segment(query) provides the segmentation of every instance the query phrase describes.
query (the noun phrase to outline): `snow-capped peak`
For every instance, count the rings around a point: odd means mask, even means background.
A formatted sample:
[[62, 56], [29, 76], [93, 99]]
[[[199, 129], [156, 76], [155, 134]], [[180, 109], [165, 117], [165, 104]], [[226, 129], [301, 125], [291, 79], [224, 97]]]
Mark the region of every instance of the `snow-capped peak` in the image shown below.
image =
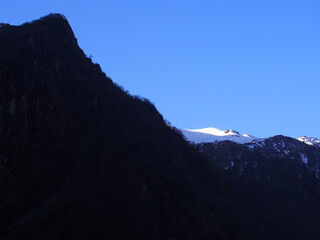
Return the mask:
[[216, 128], [208, 127], [210, 128], [194, 129], [183, 129], [181, 130], [184, 135], [188, 141], [196, 143], [208, 142], [223, 141], [231, 141], [239, 143], [247, 143], [257, 139], [257, 138], [254, 137], [247, 134], [245, 134], [241, 135], [240, 133], [236, 131], [231, 129], [227, 130], [221, 130]]
[[189, 131], [202, 133], [207, 134], [218, 136], [237, 135], [239, 135], [239, 132], [235, 131], [231, 129], [227, 130], [221, 130], [217, 128], [209, 127], [208, 128], [196, 129], [185, 129], [185, 130]]
[[[257, 138], [251, 135], [247, 134], [241, 134], [237, 131], [231, 129], [227, 130], [221, 130], [217, 128], [209, 127], [208, 128], [194, 129], [181, 129], [181, 131], [187, 140], [194, 143], [212, 142], [223, 141], [231, 141], [243, 144], [247, 143], [258, 144], [266, 139], [262, 138]], [[320, 147], [320, 140], [314, 137], [306, 136], [302, 136], [296, 139], [301, 142], [310, 145]]]
[[306, 144], [314, 146], [314, 145], [319, 146], [320, 146], [320, 140], [314, 137], [306, 136], [302, 136], [296, 139]]

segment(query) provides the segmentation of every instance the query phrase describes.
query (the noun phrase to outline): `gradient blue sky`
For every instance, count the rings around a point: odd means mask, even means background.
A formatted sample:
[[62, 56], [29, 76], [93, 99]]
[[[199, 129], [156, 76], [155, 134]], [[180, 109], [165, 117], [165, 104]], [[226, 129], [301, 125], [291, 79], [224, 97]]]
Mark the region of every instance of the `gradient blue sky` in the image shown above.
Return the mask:
[[219, 1], [209, 0], [170, 0], [152, 1], [148, 0], [78, 1], [0, 0], [0, 22], [18, 24], [38, 18], [52, 12], [58, 12], [65, 15], [73, 28], [79, 43], [87, 55], [93, 55], [93, 61], [99, 63], [107, 75], [130, 92], [150, 99], [167, 120], [178, 128], [199, 128], [211, 126], [223, 129], [231, 128], [260, 137], [264, 137], [280, 134], [296, 137], [303, 135], [320, 136], [319, 92], [320, 88], [320, 0], [314, 0], [240, 0]]

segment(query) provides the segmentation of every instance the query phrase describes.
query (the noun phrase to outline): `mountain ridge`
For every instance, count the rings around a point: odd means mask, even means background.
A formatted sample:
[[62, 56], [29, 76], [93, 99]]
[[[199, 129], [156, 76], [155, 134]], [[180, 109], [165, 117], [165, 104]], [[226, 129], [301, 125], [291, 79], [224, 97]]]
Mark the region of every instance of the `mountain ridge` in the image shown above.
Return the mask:
[[[195, 143], [200, 143], [220, 141], [231, 141], [236, 142], [242, 144], [258, 141], [263, 141], [263, 140], [277, 136], [277, 135], [271, 137], [263, 138], [258, 138], [248, 134], [240, 134], [238, 131], [230, 129], [228, 130], [221, 130], [217, 128], [209, 127], [208, 128], [194, 129], [180, 129], [180, 130], [188, 141]], [[309, 145], [320, 146], [320, 139], [314, 137], [306, 136], [302, 136], [295, 139]], [[282, 136], [284, 135], [279, 135]]]

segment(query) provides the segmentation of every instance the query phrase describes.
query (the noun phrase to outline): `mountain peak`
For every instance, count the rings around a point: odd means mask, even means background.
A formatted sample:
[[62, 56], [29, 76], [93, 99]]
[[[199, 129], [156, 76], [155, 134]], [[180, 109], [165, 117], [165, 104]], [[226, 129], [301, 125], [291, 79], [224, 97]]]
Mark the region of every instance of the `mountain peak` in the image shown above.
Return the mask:
[[10, 28], [14, 28], [25, 27], [32, 25], [33, 26], [40, 25], [47, 27], [47, 28], [52, 26], [53, 25], [58, 25], [62, 26], [63, 25], [66, 27], [71, 29], [71, 28], [65, 16], [61, 14], [57, 13], [51, 13], [47, 15], [35, 20], [28, 22], [26, 22], [20, 25], [13, 25], [6, 23], [0, 23], [0, 29]]
[[62, 25], [60, 24], [66, 25], [70, 27], [68, 21], [64, 15], [59, 13], [51, 13], [49, 14], [44, 16], [38, 19], [28, 22], [27, 22], [21, 25], [36, 24], [40, 24], [51, 25], [55, 24]]
[[[288, 138], [292, 139], [293, 138], [281, 135], [276, 135], [272, 137], [266, 138], [258, 138], [248, 134], [240, 134], [239, 132], [232, 129], [225, 130], [221, 130], [217, 128], [209, 127], [208, 128], [196, 129], [183, 129], [181, 130], [184, 135], [188, 141], [196, 143], [208, 142], [225, 141], [232, 141], [243, 144], [246, 143], [256, 142], [255, 140], [263, 141], [266, 139], [279, 139]], [[314, 137], [306, 136], [302, 136], [295, 139], [308, 145], [320, 147], [320, 139]]]
[[0, 61], [3, 61], [11, 66], [16, 65], [15, 68], [18, 69], [18, 65], [24, 64], [32, 59], [34, 62], [33, 67], [39, 63], [44, 62], [43, 59], [50, 61], [58, 61], [62, 55], [66, 58], [72, 58], [79, 59], [85, 57], [84, 53], [80, 48], [72, 29], [65, 17], [60, 14], [50, 14], [35, 21], [28, 22], [18, 26], [4, 24], [0, 29]]
[[225, 141], [233, 141], [239, 143], [246, 143], [251, 142], [257, 138], [244, 133], [242, 136], [239, 132], [231, 129], [225, 130], [221, 130], [217, 128], [209, 127], [210, 128], [194, 129], [183, 129], [182, 132], [185, 136], [187, 140], [196, 143], [206, 142]]
[[320, 146], [320, 139], [314, 137], [306, 136], [302, 136], [296, 139], [306, 144], [314, 146]]

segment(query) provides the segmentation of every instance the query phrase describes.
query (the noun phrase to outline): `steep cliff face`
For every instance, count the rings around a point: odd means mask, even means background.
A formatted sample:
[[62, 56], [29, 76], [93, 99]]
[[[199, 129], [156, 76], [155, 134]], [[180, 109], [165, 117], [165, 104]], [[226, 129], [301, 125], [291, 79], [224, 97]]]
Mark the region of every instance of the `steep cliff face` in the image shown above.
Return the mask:
[[237, 210], [225, 195], [224, 185], [218, 180], [212, 166], [196, 151], [185, 142], [182, 136], [165, 124], [162, 117], [149, 101], [128, 95], [105, 75], [97, 64], [93, 64], [78, 46], [77, 41], [66, 19], [60, 15], [50, 15], [39, 20], [19, 26], [4, 26], [0, 27], [0, 199], [0, 239], [258, 239], [272, 239], [264, 229], [241, 210]]

